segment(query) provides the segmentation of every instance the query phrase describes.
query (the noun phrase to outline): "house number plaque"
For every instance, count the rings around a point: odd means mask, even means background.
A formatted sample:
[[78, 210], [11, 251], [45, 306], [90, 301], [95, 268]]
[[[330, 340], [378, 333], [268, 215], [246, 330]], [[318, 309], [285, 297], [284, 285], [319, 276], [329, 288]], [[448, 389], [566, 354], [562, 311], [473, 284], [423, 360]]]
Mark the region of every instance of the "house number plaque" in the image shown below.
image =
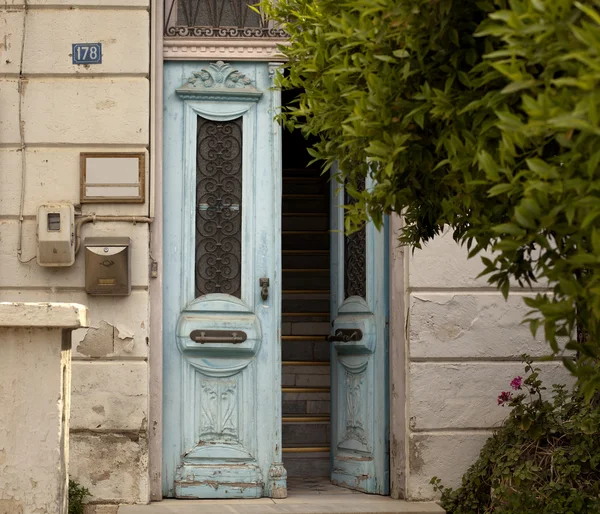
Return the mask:
[[77, 43], [72, 45], [72, 64], [82, 65], [83, 64], [102, 64], [102, 43]]

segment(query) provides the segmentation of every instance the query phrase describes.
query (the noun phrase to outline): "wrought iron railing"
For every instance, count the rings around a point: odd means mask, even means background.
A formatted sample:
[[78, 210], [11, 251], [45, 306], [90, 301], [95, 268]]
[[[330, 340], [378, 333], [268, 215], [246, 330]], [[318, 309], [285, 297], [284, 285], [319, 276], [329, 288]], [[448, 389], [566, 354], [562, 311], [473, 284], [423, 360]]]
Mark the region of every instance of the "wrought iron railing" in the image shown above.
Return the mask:
[[261, 13], [256, 11], [249, 6], [255, 6], [258, 0], [165, 0], [165, 19], [164, 34], [168, 37], [229, 38], [286, 38], [286, 33], [277, 27]]

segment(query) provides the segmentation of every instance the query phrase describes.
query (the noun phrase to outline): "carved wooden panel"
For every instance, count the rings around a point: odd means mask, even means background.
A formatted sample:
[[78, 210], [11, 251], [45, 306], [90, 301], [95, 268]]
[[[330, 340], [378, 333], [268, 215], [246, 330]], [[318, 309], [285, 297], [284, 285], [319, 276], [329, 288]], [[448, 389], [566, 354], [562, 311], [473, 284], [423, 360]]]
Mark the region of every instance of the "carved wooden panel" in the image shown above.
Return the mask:
[[210, 379], [204, 378], [201, 385], [200, 401], [201, 411], [200, 440], [205, 441], [239, 441], [238, 400], [237, 382], [232, 379]]
[[365, 421], [364, 410], [365, 410], [363, 389], [365, 380], [364, 372], [357, 373], [353, 373], [346, 370], [346, 406], [347, 412], [346, 433], [344, 439], [355, 439], [366, 445], [367, 443], [365, 435]]

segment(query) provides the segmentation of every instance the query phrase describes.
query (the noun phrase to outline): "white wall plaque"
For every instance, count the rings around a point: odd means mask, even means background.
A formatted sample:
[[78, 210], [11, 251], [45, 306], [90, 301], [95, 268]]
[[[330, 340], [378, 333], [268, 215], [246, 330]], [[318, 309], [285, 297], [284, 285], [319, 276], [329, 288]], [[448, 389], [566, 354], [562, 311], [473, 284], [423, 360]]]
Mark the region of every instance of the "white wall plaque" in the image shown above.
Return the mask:
[[145, 199], [145, 153], [81, 153], [81, 182], [80, 199], [81, 203], [143, 203]]

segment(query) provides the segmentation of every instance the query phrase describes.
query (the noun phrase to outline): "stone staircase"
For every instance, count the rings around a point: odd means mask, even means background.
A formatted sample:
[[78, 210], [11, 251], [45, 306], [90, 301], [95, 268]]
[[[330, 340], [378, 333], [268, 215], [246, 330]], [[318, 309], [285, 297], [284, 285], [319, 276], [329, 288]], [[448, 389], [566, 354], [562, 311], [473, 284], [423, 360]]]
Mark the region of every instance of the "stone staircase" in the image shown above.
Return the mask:
[[290, 477], [317, 476], [327, 477], [329, 473], [330, 394], [329, 345], [325, 338], [329, 331], [329, 184], [326, 176], [322, 176], [317, 168], [283, 168], [282, 229], [282, 256], [283, 278], [282, 315], [282, 377], [283, 421], [282, 433], [284, 464]]

